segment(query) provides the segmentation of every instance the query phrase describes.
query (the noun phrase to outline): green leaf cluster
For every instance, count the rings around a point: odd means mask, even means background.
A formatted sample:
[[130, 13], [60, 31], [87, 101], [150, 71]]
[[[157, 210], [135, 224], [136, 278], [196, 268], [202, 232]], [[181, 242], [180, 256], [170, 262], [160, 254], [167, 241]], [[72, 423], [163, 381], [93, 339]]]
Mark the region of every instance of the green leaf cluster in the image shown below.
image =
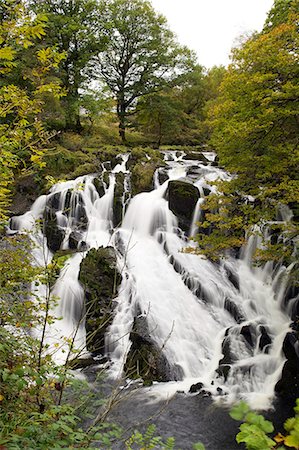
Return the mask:
[[285, 436], [280, 433], [273, 437], [268, 436], [274, 432], [274, 427], [271, 421], [265, 420], [263, 416], [251, 411], [249, 407], [245, 402], [241, 402], [233, 407], [230, 413], [230, 415], [233, 419], [245, 422], [240, 425], [240, 432], [237, 434], [236, 439], [237, 443], [245, 443], [247, 450], [272, 450], [277, 449], [282, 450], [288, 448], [299, 449], [299, 399], [297, 399], [296, 404], [294, 408], [295, 416], [286, 420], [284, 427], [287, 433]]

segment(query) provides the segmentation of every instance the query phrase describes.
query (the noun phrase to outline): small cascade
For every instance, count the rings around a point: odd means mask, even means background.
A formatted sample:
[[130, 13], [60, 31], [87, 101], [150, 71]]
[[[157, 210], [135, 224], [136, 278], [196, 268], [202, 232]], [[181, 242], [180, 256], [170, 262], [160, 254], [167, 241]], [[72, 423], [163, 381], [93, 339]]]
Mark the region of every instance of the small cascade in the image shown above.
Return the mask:
[[[243, 397], [256, 407], [269, 407], [274, 394], [274, 387], [280, 376], [285, 359], [282, 353], [282, 344], [289, 327], [290, 319], [285, 310], [284, 300], [291, 267], [269, 263], [261, 268], [252, 266], [252, 258], [256, 249], [262, 246], [262, 234], [256, 233], [251, 235], [239, 258], [229, 257], [217, 265], [203, 257], [185, 252], [188, 247], [196, 245], [185, 235], [194, 236], [202, 219], [202, 207], [205, 197], [216, 190], [213, 181], [231, 179], [227, 173], [215, 165], [216, 155], [212, 152], [203, 152], [203, 158], [198, 160], [179, 151], [164, 151], [165, 166], [157, 169], [154, 176], [154, 189], [131, 198], [130, 173], [126, 166], [130, 154], [120, 155], [121, 162], [108, 172], [104, 163], [101, 176], [89, 175], [55, 185], [47, 196], [40, 197], [26, 215], [11, 220], [11, 230], [29, 230], [35, 242], [35, 258], [38, 265], [50, 262], [53, 252], [58, 249], [71, 253], [51, 292], [52, 298], [58, 300], [52, 315], [63, 318], [54, 322], [47, 331], [48, 342], [55, 347], [57, 361], [63, 362], [66, 349], [65, 338], [73, 338], [75, 348], [85, 352], [84, 293], [78, 279], [81, 262], [89, 248], [113, 246], [118, 256], [118, 268], [122, 278], [115, 304], [113, 320], [105, 339], [106, 352], [110, 362], [110, 374], [115, 377], [121, 377], [132, 346], [132, 331], [137, 319], [146, 325], [146, 337], [167, 362], [168, 380], [180, 380], [188, 390], [192, 383], [199, 382], [217, 399], [229, 403]], [[175, 209], [175, 198], [170, 202], [170, 188], [174, 183], [179, 184], [178, 194], [184, 184], [189, 186], [188, 195], [194, 195], [193, 211], [182, 230], [179, 211], [184, 210], [184, 201]], [[290, 218], [290, 212], [281, 208], [281, 218]], [[43, 227], [39, 228], [35, 221], [46, 218]], [[114, 216], [116, 206], [121, 208], [117, 221]], [[49, 242], [54, 228], [54, 243]], [[48, 251], [54, 245], [56, 249]]]

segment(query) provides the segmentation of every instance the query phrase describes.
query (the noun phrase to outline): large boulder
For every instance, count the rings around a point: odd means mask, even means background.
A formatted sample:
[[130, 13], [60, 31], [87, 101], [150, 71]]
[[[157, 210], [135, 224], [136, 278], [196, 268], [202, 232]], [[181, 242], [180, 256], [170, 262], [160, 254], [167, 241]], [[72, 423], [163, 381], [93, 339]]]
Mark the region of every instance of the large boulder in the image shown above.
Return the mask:
[[107, 329], [113, 320], [114, 308], [113, 300], [116, 294], [122, 276], [118, 273], [115, 250], [111, 247], [101, 247], [98, 249], [91, 249], [82, 261], [80, 266], [79, 279], [85, 291], [86, 321], [87, 345], [87, 350], [96, 354], [104, 354], [104, 337]]
[[145, 162], [140, 162], [135, 164], [132, 169], [131, 174], [132, 192], [132, 196], [142, 192], [148, 192], [154, 190], [154, 184], [153, 179], [155, 171], [159, 166], [159, 163], [152, 161]]
[[183, 375], [179, 367], [171, 367], [162, 351], [153, 340], [150, 335], [146, 316], [138, 315], [134, 320], [132, 331], [130, 335], [130, 339], [132, 343], [124, 368], [125, 374], [130, 378], [142, 378], [145, 384], [149, 384], [154, 381], [158, 381], [162, 382], [174, 380], [181, 380]]
[[188, 232], [191, 224], [194, 209], [198, 200], [200, 196], [197, 187], [195, 186], [186, 179], [172, 180], [169, 182], [167, 196], [168, 194], [169, 207], [171, 211], [175, 214], [178, 219], [179, 225], [183, 230]]
[[281, 378], [275, 386], [275, 390], [278, 395], [289, 398], [294, 399], [294, 400], [299, 397], [299, 327], [298, 322], [293, 324], [294, 331], [287, 333], [283, 343], [283, 351], [287, 359], [284, 365]]

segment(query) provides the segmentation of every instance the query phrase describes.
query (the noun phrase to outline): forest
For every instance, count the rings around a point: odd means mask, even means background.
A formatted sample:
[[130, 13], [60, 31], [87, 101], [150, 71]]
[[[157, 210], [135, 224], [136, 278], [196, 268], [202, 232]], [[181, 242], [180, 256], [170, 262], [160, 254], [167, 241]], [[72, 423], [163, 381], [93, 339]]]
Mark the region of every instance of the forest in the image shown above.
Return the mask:
[[[246, 363], [234, 366], [234, 335], [248, 357], [256, 357], [255, 345], [261, 359], [278, 349], [279, 358], [266, 367], [265, 376], [277, 374], [273, 387], [278, 397], [287, 398], [291, 409], [278, 426], [257, 412], [246, 396], [234, 398], [225, 414], [240, 422], [240, 431], [232, 442], [250, 450], [299, 449], [299, 379], [299, 297], [298, 272], [299, 184], [299, 0], [274, 0], [262, 30], [242, 37], [231, 51], [231, 64], [208, 69], [200, 65], [194, 52], [180, 44], [164, 17], [146, 0], [0, 0], [0, 450], [20, 449], [45, 450], [65, 448], [142, 449], [157, 448], [231, 450], [227, 443], [217, 448], [200, 436], [197, 443], [176, 445], [174, 437], [158, 437], [154, 426], [126, 432], [108, 416], [119, 400], [118, 386], [105, 396], [87, 378], [97, 376], [100, 384], [105, 382], [105, 369], [82, 380], [73, 373], [92, 358], [105, 360], [108, 335], [118, 322], [118, 309], [110, 305], [137, 292], [140, 269], [152, 276], [153, 291], [160, 286], [150, 256], [169, 282], [180, 276], [178, 293], [188, 288], [200, 301], [200, 309], [190, 301], [190, 315], [211, 313], [211, 329], [219, 327], [218, 362], [209, 392], [206, 379], [199, 376], [199, 391], [215, 396], [226, 390], [231, 395], [230, 377]], [[150, 338], [151, 305], [143, 322], [136, 320], [148, 309], [136, 293], [135, 313], [125, 320], [132, 325], [125, 333], [132, 343], [122, 367], [124, 379], [142, 379], [143, 386], [197, 377], [173, 359], [176, 335], [175, 321], [160, 337], [158, 319]], [[76, 297], [73, 308], [80, 318], [72, 331], [60, 341], [48, 341], [49, 328], [56, 325], [55, 308], [60, 305], [60, 277], [66, 267], [77, 268], [76, 279], [69, 282], [86, 300], [79, 315]], [[158, 241], [176, 273], [169, 273], [163, 256], [153, 252]], [[219, 295], [226, 319], [217, 317], [219, 305], [205, 306]], [[264, 290], [259, 301], [266, 304], [252, 306], [250, 291]], [[205, 270], [214, 271], [209, 288], [204, 283]], [[209, 359], [196, 350], [190, 361]], [[90, 356], [82, 356], [81, 333]], [[140, 231], [142, 252], [134, 241]], [[55, 352], [62, 354], [63, 364], [55, 359]], [[202, 270], [203, 280], [197, 278], [196, 271]], [[164, 315], [157, 304], [156, 315]], [[205, 347], [212, 344], [204, 335]], [[277, 303], [268, 305], [271, 295]]]

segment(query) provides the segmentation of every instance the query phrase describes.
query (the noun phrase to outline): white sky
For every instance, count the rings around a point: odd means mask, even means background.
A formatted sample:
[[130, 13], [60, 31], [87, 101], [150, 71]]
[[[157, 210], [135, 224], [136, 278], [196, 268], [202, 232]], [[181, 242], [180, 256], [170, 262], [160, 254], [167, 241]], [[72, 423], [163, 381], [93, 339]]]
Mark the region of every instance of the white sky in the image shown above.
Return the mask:
[[191, 49], [196, 51], [199, 64], [203, 65], [208, 68], [214, 65], [228, 65], [230, 51], [236, 39], [242, 34], [256, 30], [260, 31], [264, 23], [267, 13], [273, 4], [273, 0], [151, 0], [153, 7], [164, 15], [168, 20], [171, 30], [177, 34], [178, 39], [181, 44], [186, 45]]

